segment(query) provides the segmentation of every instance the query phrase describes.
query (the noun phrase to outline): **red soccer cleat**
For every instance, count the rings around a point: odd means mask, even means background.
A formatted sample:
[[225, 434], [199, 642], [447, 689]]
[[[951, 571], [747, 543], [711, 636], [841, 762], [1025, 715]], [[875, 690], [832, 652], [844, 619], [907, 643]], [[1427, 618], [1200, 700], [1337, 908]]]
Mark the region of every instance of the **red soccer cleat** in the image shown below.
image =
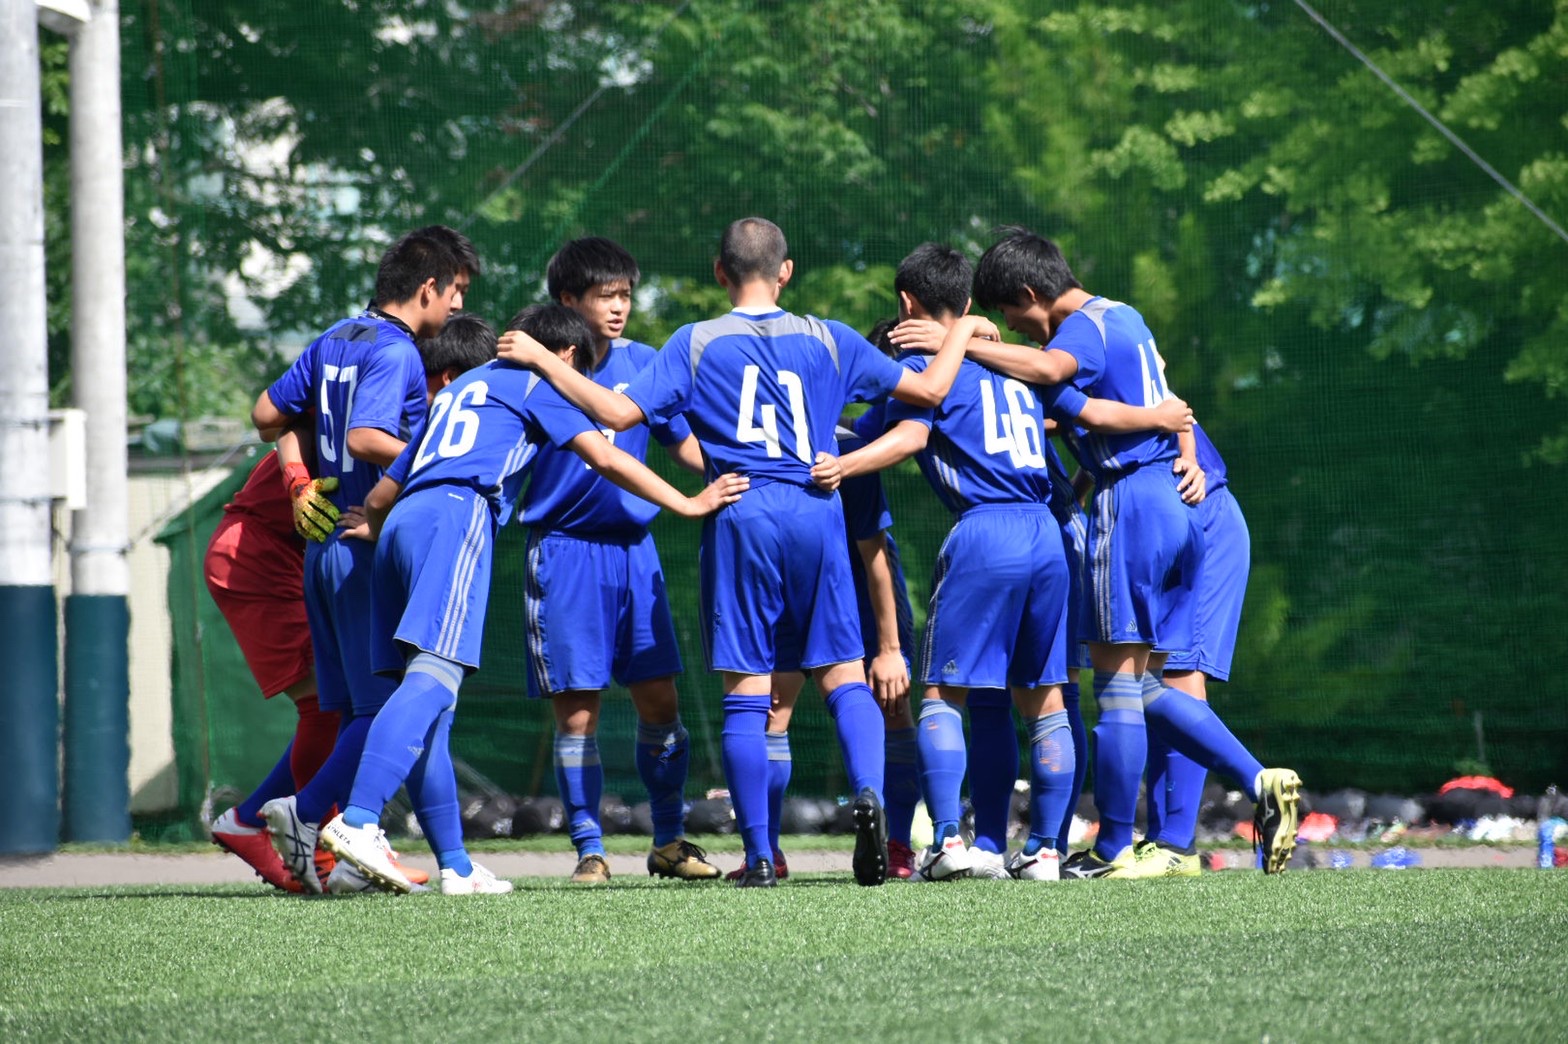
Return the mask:
[[266, 827], [249, 827], [239, 822], [235, 809], [231, 808], [222, 814], [212, 827], [211, 836], [215, 844], [238, 857], [251, 867], [262, 880], [278, 889], [294, 894], [300, 894], [304, 889], [287, 868], [274, 848]]
[[[783, 880], [789, 876], [788, 866], [782, 853], [775, 849], [773, 853], [773, 860], [776, 879]], [[725, 880], [732, 882], [738, 881], [746, 872], [747, 866], [744, 860], [740, 867], [725, 875]]]
[[888, 856], [888, 877], [907, 880], [914, 874], [914, 851], [907, 845], [895, 839], [889, 839], [887, 844]]

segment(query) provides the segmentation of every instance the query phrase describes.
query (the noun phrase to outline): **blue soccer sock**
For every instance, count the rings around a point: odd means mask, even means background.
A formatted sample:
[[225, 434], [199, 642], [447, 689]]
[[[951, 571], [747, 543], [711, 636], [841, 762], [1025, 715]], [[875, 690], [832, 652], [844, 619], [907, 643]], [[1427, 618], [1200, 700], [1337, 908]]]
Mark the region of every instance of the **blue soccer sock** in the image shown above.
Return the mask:
[[1148, 753], [1145, 784], [1146, 810], [1146, 822], [1145, 837], [1153, 839], [1158, 837], [1166, 821], [1167, 792], [1169, 784], [1169, 759], [1173, 752], [1160, 733], [1151, 729], [1148, 734]]
[[684, 791], [689, 765], [689, 736], [678, 718], [662, 725], [639, 721], [635, 752], [636, 767], [648, 793], [653, 826], [653, 845], [661, 848], [684, 834]]
[[318, 823], [332, 807], [346, 805], [374, 717], [370, 715], [345, 716], [331, 754], [308, 783], [297, 792], [296, 799], [297, 814], [304, 822]]
[[773, 860], [768, 813], [769, 754], [765, 733], [772, 698], [766, 694], [751, 695], [731, 694], [723, 698], [724, 720], [721, 741], [723, 767], [739, 832], [743, 840], [748, 864], [753, 865], [760, 859]]
[[1006, 852], [1014, 788], [1018, 775], [1020, 748], [1011, 707], [1007, 705], [989, 705], [975, 704], [971, 693], [971, 705], [968, 709], [969, 723], [968, 774], [971, 805], [974, 812], [975, 848], [1002, 855]]
[[1075, 752], [1075, 766], [1070, 797], [1064, 812], [1062, 823], [1057, 832], [1057, 846], [1059, 851], [1065, 852], [1070, 842], [1072, 823], [1083, 788], [1089, 762], [1088, 737], [1081, 710], [1079, 685], [1075, 682], [1068, 682], [1062, 686], [1064, 707], [1067, 715]]
[[885, 764], [885, 724], [882, 712], [869, 686], [862, 682], [840, 685], [828, 695], [826, 701], [827, 710], [834, 722], [851, 790], [856, 794], [869, 786], [876, 794], [879, 801], [883, 800]]
[[885, 752], [886, 824], [889, 839], [909, 847], [914, 810], [922, 797], [918, 757], [917, 730], [911, 728], [886, 730]]
[[426, 653], [419, 653], [410, 661], [402, 681], [371, 722], [344, 816], [345, 822], [357, 828], [377, 822], [384, 806], [407, 779], [416, 761], [427, 753], [427, 740], [440, 716], [453, 708], [465, 670], [460, 664]]
[[439, 716], [426, 739], [425, 752], [416, 762], [407, 779], [408, 792], [428, 844], [442, 869], [452, 869], [465, 878], [472, 873], [472, 864], [463, 842], [461, 812], [454, 769], [450, 753], [450, 732], [455, 712], [449, 709]]
[[1057, 832], [1070, 798], [1076, 763], [1076, 757], [1067, 712], [1063, 710], [1027, 720], [1030, 739], [1030, 834], [1025, 849], [1025, 855], [1031, 855], [1043, 848], [1057, 848]]
[[943, 700], [927, 698], [921, 704], [918, 728], [918, 742], [924, 787], [934, 830], [934, 841], [937, 846], [948, 836], [957, 833], [961, 816], [961, 790], [965, 775], [967, 758], [962, 713], [957, 707]]
[[778, 852], [781, 827], [783, 802], [792, 774], [792, 756], [788, 732], [766, 732], [768, 836], [771, 851]]
[[[1147, 836], [1169, 847], [1187, 851], [1194, 845], [1196, 828], [1207, 770], [1178, 751], [1168, 749], [1165, 758], [1162, 820], [1158, 827], [1151, 821]], [[1154, 737], [1151, 732], [1151, 758]]]
[[1095, 729], [1095, 802], [1100, 814], [1100, 830], [1094, 847], [1095, 855], [1109, 862], [1131, 844], [1139, 790], [1144, 771], [1147, 748], [1140, 679], [1134, 674], [1096, 672], [1093, 685], [1099, 716]]
[[1158, 732], [1170, 746], [1199, 764], [1240, 785], [1252, 800], [1257, 801], [1256, 782], [1264, 767], [1229, 730], [1205, 701], [1166, 686], [1153, 673], [1146, 673], [1142, 679], [1141, 692], [1149, 728]]
[[258, 827], [264, 825], [260, 812], [261, 806], [271, 800], [293, 794], [295, 790], [291, 762], [293, 744], [292, 740], [285, 748], [281, 757], [258, 787], [235, 807], [236, 818], [244, 825]]
[[591, 854], [605, 855], [599, 816], [603, 784], [603, 774], [595, 735], [577, 736], [556, 732], [554, 740], [554, 770], [559, 793], [563, 804], [571, 839], [580, 859]]

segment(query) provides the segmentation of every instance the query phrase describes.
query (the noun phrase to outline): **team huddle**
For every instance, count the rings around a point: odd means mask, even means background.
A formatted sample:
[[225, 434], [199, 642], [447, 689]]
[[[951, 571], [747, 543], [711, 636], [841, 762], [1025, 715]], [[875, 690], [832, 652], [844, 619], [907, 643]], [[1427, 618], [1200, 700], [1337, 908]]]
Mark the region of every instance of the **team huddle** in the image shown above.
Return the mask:
[[[603, 777], [595, 736], [602, 692], [613, 681], [628, 688], [639, 721], [634, 757], [653, 812], [649, 873], [688, 881], [719, 878], [722, 870], [683, 835], [688, 748], [675, 682], [683, 669], [650, 522], [660, 508], [701, 520], [701, 627], [708, 668], [723, 677], [722, 760], [745, 862], [727, 876], [739, 887], [771, 887], [788, 874], [778, 830], [790, 766], [788, 723], [806, 674], [816, 682], [834, 726], [852, 792], [855, 880], [1185, 876], [1199, 872], [1193, 841], [1203, 780], [1212, 769], [1251, 796], [1263, 870], [1281, 873], [1296, 842], [1298, 777], [1263, 766], [1208, 707], [1205, 680], [1227, 678], [1248, 566], [1248, 537], [1218, 454], [1166, 383], [1154, 338], [1134, 308], [1084, 292], [1053, 242], [1011, 229], [972, 266], [960, 252], [928, 242], [902, 261], [895, 280], [900, 316], [865, 337], [842, 323], [787, 313], [777, 302], [794, 272], [782, 230], [759, 217], [726, 228], [713, 272], [733, 304], [727, 315], [681, 327], [659, 351], [622, 338], [640, 271], [624, 248], [598, 237], [563, 245], [546, 272], [551, 304], [524, 308], [500, 335], [460, 307], [480, 260], [464, 236], [437, 225], [407, 233], [381, 259], [373, 304], [325, 331], [257, 401], [253, 422], [278, 448], [257, 466], [208, 548], [208, 582], [265, 694], [288, 693], [299, 713], [294, 739], [259, 788], [214, 823], [213, 839], [285, 891], [422, 890], [427, 877], [400, 862], [379, 826], [383, 806], [405, 786], [448, 895], [511, 891], [465, 851], [449, 734], [463, 679], [478, 669], [496, 532], [514, 516], [528, 529], [524, 602], [528, 697], [549, 700], [555, 717], [554, 771], [577, 856], [574, 883], [609, 880], [598, 810]], [[955, 521], [938, 554], [924, 630], [917, 643], [879, 471], [912, 457]], [[1090, 756], [1076, 681], [1093, 669], [1095, 798], [1102, 822], [1093, 846], [1066, 858], [1069, 829]], [[1015, 708], [1028, 738], [1029, 835], [1008, 854], [1008, 816], [1020, 755]], [[650, 435], [709, 485], [684, 496], [643, 464]], [[1043, 348], [1004, 344], [994, 324], [969, 312], [972, 299]], [[911, 821], [922, 799], [934, 825], [932, 845], [913, 851]], [[1134, 817], [1147, 768], [1148, 830], [1135, 845]], [[972, 840], [959, 831], [965, 782], [975, 816]], [[1079, 463], [1071, 479], [1049, 436], [1055, 433]]]

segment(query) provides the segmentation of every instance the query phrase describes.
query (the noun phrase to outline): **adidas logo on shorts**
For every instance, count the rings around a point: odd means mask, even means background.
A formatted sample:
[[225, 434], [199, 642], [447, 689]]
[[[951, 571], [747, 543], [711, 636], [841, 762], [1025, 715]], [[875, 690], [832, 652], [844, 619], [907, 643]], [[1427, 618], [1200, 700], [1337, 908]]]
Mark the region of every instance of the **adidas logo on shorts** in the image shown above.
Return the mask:
[[955, 674], [959, 671], [956, 662], [950, 659], [941, 670], [944, 675], [950, 675]]

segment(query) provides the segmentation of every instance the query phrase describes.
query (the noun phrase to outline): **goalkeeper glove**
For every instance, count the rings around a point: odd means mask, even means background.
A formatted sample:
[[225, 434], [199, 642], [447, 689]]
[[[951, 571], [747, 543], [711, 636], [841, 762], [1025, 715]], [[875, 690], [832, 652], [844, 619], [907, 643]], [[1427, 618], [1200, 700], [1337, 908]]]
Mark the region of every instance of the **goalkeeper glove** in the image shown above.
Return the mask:
[[334, 477], [312, 479], [304, 465], [296, 463], [284, 466], [284, 480], [291, 500], [295, 530], [306, 539], [320, 543], [326, 541], [335, 528], [339, 517], [339, 510], [326, 495], [338, 488], [339, 480]]

